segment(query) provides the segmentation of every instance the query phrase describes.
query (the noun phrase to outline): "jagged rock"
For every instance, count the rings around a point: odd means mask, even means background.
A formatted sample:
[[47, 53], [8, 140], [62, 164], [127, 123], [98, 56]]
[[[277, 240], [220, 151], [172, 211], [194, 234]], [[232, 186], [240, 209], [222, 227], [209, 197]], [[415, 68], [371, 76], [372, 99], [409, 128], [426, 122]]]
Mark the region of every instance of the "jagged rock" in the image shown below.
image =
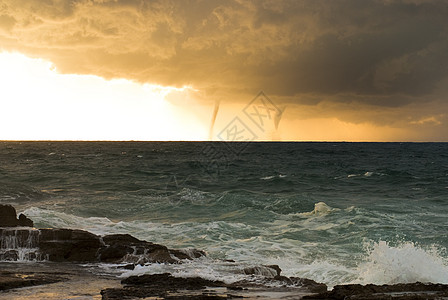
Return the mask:
[[7, 250], [3, 252], [2, 252], [0, 256], [0, 259], [3, 261], [15, 261], [19, 260], [19, 255], [17, 251], [13, 250]]
[[32, 220], [27, 217], [23, 214], [22, 213], [19, 215], [18, 222], [18, 226], [30, 227], [34, 227], [34, 224]]
[[165, 246], [145, 241], [140, 240], [128, 234], [115, 234], [102, 237], [104, 243], [107, 247], [103, 249], [100, 249], [100, 260], [104, 262], [118, 262], [116, 261], [132, 262], [138, 264], [150, 262], [169, 263], [175, 263], [182, 259], [192, 259], [207, 255], [204, 252], [196, 249], [179, 250], [169, 249]]
[[205, 251], [196, 249], [183, 249], [179, 250], [175, 249], [169, 249], [171, 255], [172, 255], [179, 259], [187, 259], [192, 260], [190, 259], [198, 258], [206, 256], [206, 255]]
[[186, 289], [194, 290], [197, 289], [203, 289], [207, 286], [212, 287], [221, 287], [226, 286], [223, 282], [219, 281], [212, 281], [198, 277], [191, 277], [185, 278], [179, 277], [175, 277], [168, 273], [161, 274], [153, 274], [151, 275], [147, 274], [139, 276], [131, 276], [122, 280], [122, 284], [129, 286], [149, 286], [158, 288], [162, 288], [167, 290]]
[[192, 259], [201, 255], [205, 255], [205, 253], [197, 250], [193, 251], [189, 250], [185, 251], [169, 249], [165, 246], [145, 241], [139, 240], [129, 235], [109, 235], [101, 237], [87, 231], [70, 229], [35, 229], [9, 228], [0, 228], [0, 260], [14, 261], [23, 259], [28, 260], [45, 260], [61, 262], [97, 262], [118, 263], [127, 262], [137, 264], [158, 262], [161, 263], [179, 263], [181, 259]]
[[17, 215], [16, 211], [14, 207], [8, 204], [0, 204], [0, 227], [11, 227], [22, 226], [33, 227], [33, 221], [26, 217], [25, 215], [21, 214], [19, 215], [19, 219], [17, 219]]
[[[306, 293], [318, 292], [326, 291], [326, 286], [310, 280], [295, 278], [287, 278], [292, 286], [285, 287], [281, 287], [245, 281], [229, 284], [219, 281], [213, 281], [197, 277], [189, 278], [180, 278], [174, 277], [169, 273], [160, 274], [133, 276], [122, 280], [123, 288], [115, 288], [102, 290], [101, 293], [104, 300], [133, 299], [145, 298], [170, 299], [223, 299], [246, 298], [254, 299], [254, 295], [260, 295], [264, 293], [269, 293], [274, 300], [276, 295], [290, 299], [299, 299]], [[271, 283], [275, 280], [270, 278], [266, 283]], [[313, 290], [312, 286], [320, 287]]]
[[132, 276], [123, 280], [122, 279], [123, 288], [106, 289], [101, 291], [102, 297], [103, 300], [121, 299], [132, 298], [161, 297], [164, 299], [227, 299], [227, 297], [222, 297], [215, 295], [206, 295], [190, 296], [184, 295], [180, 298], [174, 298], [177, 296], [168, 296], [168, 292], [175, 292], [179, 290], [203, 290], [207, 287], [226, 287], [225, 283], [218, 281], [212, 281], [197, 277], [191, 278], [182, 278], [174, 277], [168, 273], [163, 274]]
[[128, 234], [116, 234], [104, 236], [102, 239], [106, 247], [99, 250], [99, 259], [104, 262], [116, 262], [118, 261], [138, 263], [156, 262], [167, 263], [175, 263], [178, 261], [171, 256], [170, 251], [176, 251], [174, 250], [170, 250], [165, 246], [145, 241], [140, 240]]
[[117, 269], [123, 269], [130, 270], [134, 270], [136, 265], [134, 264], [128, 264], [121, 266], [117, 266]]
[[448, 297], [448, 285], [442, 284], [426, 284], [418, 282], [416, 283], [388, 285], [375, 285], [371, 284], [365, 285], [354, 284], [346, 285], [338, 285], [333, 288], [333, 290], [313, 295], [304, 296], [303, 299], [336, 300], [341, 300], [345, 299], [354, 300], [381, 300], [385, 299], [404, 300], [442, 299], [443, 298]]
[[140, 240], [128, 234], [114, 234], [110, 235], [107, 235], [102, 238], [104, 243], [107, 245], [113, 245], [119, 243], [129, 243], [127, 244], [133, 243], [137, 243], [141, 242]]
[[12, 205], [0, 204], [0, 226], [9, 228], [0, 228], [0, 259], [15, 260], [19, 259], [18, 253], [23, 249], [38, 248], [38, 257], [35, 253], [35, 258], [40, 257], [51, 261], [88, 262], [100, 262], [119, 263], [123, 262], [138, 263], [158, 262], [163, 263], [176, 263], [183, 259], [192, 259], [205, 256], [205, 252], [196, 249], [182, 250], [169, 249], [165, 246], [140, 240], [128, 234], [114, 234], [101, 237], [87, 231], [72, 229], [41, 229], [35, 230], [15, 229], [11, 231], [9, 227], [24, 226], [33, 227], [33, 221], [22, 214], [16, 219], [16, 210]]
[[120, 260], [128, 254], [133, 252], [134, 251], [130, 246], [124, 245], [111, 245], [107, 247], [106, 247], [100, 251], [100, 260], [104, 262], [115, 262]]
[[14, 207], [10, 205], [0, 204], [0, 227], [14, 227], [18, 225], [18, 221], [16, 217], [16, 211]]
[[319, 283], [313, 280], [305, 278], [291, 277], [279, 276], [275, 276], [274, 280], [282, 282], [287, 285], [292, 286], [299, 287], [304, 290], [306, 290], [313, 293], [323, 293], [327, 291], [327, 287], [324, 283]]
[[261, 276], [270, 277], [280, 276], [281, 272], [282, 271], [278, 265], [265, 265], [261, 266], [249, 267], [243, 269], [243, 273], [246, 275], [257, 275]]
[[102, 245], [99, 237], [89, 232], [81, 230], [63, 229], [40, 229], [39, 241], [38, 244], [39, 252], [46, 256], [48, 260], [52, 261], [89, 262], [97, 261], [98, 252]]

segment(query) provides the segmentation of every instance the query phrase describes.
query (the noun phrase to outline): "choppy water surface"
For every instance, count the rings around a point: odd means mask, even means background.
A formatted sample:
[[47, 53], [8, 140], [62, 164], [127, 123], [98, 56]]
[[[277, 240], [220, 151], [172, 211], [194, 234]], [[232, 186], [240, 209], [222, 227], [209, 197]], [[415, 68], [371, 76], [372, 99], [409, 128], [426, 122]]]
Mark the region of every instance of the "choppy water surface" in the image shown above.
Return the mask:
[[129, 233], [137, 237], [176, 248], [193, 247], [207, 250], [208, 258], [176, 266], [154, 265], [140, 267], [123, 275], [170, 271], [182, 276], [196, 275], [233, 281], [238, 277], [222, 259], [254, 264], [278, 264], [287, 276], [306, 277], [332, 285], [351, 282], [370, 283], [387, 283], [425, 281], [448, 283], [448, 149], [447, 143], [252, 143], [248, 144], [161, 142], [0, 142], [0, 203], [10, 203], [34, 220], [36, 227], [60, 227], [85, 229], [98, 234], [115, 233]]

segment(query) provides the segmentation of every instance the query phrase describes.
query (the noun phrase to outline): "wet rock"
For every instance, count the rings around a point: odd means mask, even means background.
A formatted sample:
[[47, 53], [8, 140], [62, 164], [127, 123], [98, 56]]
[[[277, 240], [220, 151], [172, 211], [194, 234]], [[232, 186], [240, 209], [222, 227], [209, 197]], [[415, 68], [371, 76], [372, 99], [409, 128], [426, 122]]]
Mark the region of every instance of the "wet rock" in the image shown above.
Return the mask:
[[117, 269], [134, 270], [136, 265], [134, 264], [128, 264], [121, 266], [117, 266]]
[[19, 255], [17, 251], [13, 250], [6, 250], [0, 254], [0, 259], [3, 261], [15, 261], [19, 260]]
[[[101, 291], [103, 300], [134, 299], [196, 299], [223, 299], [246, 298], [254, 299], [260, 297], [265, 300], [262, 295], [268, 294], [270, 299], [300, 299], [304, 295], [312, 293], [310, 290], [322, 292], [326, 290], [326, 286], [310, 280], [295, 278], [287, 278], [292, 285], [278, 288], [278, 284], [271, 285], [275, 279], [271, 278], [264, 282], [243, 281], [229, 284], [219, 281], [213, 281], [197, 277], [189, 278], [182, 278], [174, 277], [170, 274], [166, 273], [163, 274], [132, 276], [122, 280], [123, 288], [106, 289]], [[314, 289], [313, 286], [320, 287]]]
[[100, 260], [103, 262], [116, 262], [121, 260], [128, 254], [132, 253], [135, 250], [131, 247], [126, 245], [111, 245], [106, 247], [100, 251]]
[[169, 250], [171, 255], [179, 259], [186, 259], [191, 260], [195, 258], [198, 258], [206, 256], [206, 255], [205, 251], [196, 249], [185, 249], [175, 250], [171, 249]]
[[102, 238], [103, 242], [107, 245], [112, 245], [126, 243], [128, 244], [135, 243], [133, 244], [141, 242], [140, 240], [136, 238], [131, 235], [127, 234], [114, 234], [110, 235], [107, 235]]
[[156, 262], [161, 263], [176, 263], [183, 259], [189, 259], [189, 260], [207, 255], [203, 251], [194, 249], [179, 250], [169, 249], [165, 246], [141, 240], [127, 234], [116, 234], [104, 236], [102, 239], [106, 247], [100, 250], [100, 260], [103, 262], [131, 262], [137, 264]]
[[122, 284], [129, 286], [148, 286], [159, 289], [170, 290], [184, 289], [189, 290], [203, 289], [208, 286], [211, 287], [221, 287], [226, 286], [223, 282], [219, 281], [212, 281], [198, 277], [187, 277], [189, 278], [174, 277], [168, 273], [164, 273], [162, 274], [157, 274], [149, 275], [147, 274], [139, 276], [132, 276], [122, 280]]
[[22, 226], [33, 227], [33, 221], [26, 217], [25, 215], [21, 214], [19, 215], [19, 219], [17, 219], [17, 215], [16, 211], [14, 207], [8, 204], [0, 204], [0, 227], [11, 227]]
[[227, 296], [222, 296], [205, 294], [193, 295], [186, 295], [186, 293], [180, 296], [171, 295], [169, 294], [181, 290], [187, 290], [191, 291], [196, 290], [203, 290], [207, 287], [224, 287], [227, 285], [219, 281], [212, 281], [197, 277], [191, 278], [182, 278], [174, 277], [168, 273], [160, 274], [136, 276], [132, 276], [121, 281], [124, 286], [122, 289], [107, 289], [101, 291], [102, 297], [103, 300], [124, 299], [131, 298], [161, 297], [164, 299], [227, 299]]
[[279, 276], [275, 276], [274, 280], [282, 282], [287, 285], [292, 286], [299, 287], [303, 290], [306, 290], [312, 293], [323, 293], [327, 291], [327, 287], [324, 283], [319, 283], [313, 280], [305, 278], [291, 277]]
[[64, 261], [73, 262], [92, 262], [97, 261], [98, 252], [102, 245], [99, 237], [89, 232], [81, 230], [63, 229], [40, 229], [39, 241], [38, 244], [39, 252], [50, 261], [56, 261], [60, 262]]
[[72, 229], [47, 229], [29, 230], [20, 228], [11, 230], [10, 227], [23, 226], [33, 227], [33, 221], [22, 214], [16, 219], [16, 209], [10, 205], [0, 204], [0, 227], [8, 227], [0, 229], [0, 259], [15, 260], [19, 259], [18, 253], [24, 249], [37, 248], [38, 254], [33, 257], [60, 262], [99, 262], [116, 263], [127, 262], [136, 264], [145, 263], [177, 263], [183, 259], [192, 259], [205, 256], [205, 252], [196, 249], [180, 250], [169, 249], [165, 246], [138, 239], [128, 234], [114, 234], [101, 237], [87, 231]]
[[261, 276], [270, 277], [280, 276], [281, 272], [280, 266], [276, 265], [264, 265], [262, 266], [248, 267], [243, 269], [243, 273], [246, 275], [257, 275]]
[[19, 215], [18, 222], [18, 226], [30, 227], [34, 227], [34, 224], [32, 220], [27, 217], [23, 214], [22, 213]]
[[19, 228], [15, 227], [9, 227], [5, 228], [0, 228], [0, 260], [3, 261], [34, 260], [38, 260], [38, 253], [37, 244], [39, 232], [38, 230], [32, 228], [28, 229]]
[[18, 221], [16, 217], [16, 211], [14, 207], [10, 205], [0, 204], [0, 227], [13, 227], [18, 225]]
[[153, 262], [168, 263], [175, 263], [178, 261], [170, 255], [170, 251], [176, 251], [174, 250], [170, 250], [165, 246], [145, 241], [140, 240], [128, 234], [115, 234], [113, 235], [107, 235], [102, 238], [105, 248], [99, 250], [99, 259], [103, 262], [130, 262], [138, 264], [141, 263]]
[[348, 285], [339, 285], [334, 287], [332, 291], [325, 292], [314, 295], [309, 295], [302, 298], [304, 299], [317, 299], [324, 300], [328, 299], [335, 300], [343, 299], [352, 300], [373, 300], [392, 299], [399, 300], [442, 299], [448, 296], [448, 285], [440, 284], [426, 284], [418, 282], [416, 283], [388, 285], [375, 285], [371, 284], [367, 285], [352, 284]]
[[0, 291], [3, 291], [11, 289], [26, 287], [47, 284], [53, 283], [65, 280], [67, 280], [63, 277], [52, 274], [45, 274], [23, 273], [19, 273], [21, 272], [14, 273], [2, 271], [0, 274]]

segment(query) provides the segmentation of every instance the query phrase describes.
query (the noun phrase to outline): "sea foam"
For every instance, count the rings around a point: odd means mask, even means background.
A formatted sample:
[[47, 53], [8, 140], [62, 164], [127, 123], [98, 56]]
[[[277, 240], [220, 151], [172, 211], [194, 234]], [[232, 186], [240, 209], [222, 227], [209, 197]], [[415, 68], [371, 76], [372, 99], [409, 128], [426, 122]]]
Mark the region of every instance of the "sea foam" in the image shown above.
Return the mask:
[[429, 249], [424, 249], [411, 242], [406, 242], [396, 246], [391, 246], [387, 241], [379, 241], [368, 246], [368, 254], [365, 261], [358, 265], [359, 277], [357, 282], [365, 284], [369, 283], [380, 284], [410, 283], [417, 282], [448, 283], [448, 262], [441, 254], [439, 249], [435, 246]]

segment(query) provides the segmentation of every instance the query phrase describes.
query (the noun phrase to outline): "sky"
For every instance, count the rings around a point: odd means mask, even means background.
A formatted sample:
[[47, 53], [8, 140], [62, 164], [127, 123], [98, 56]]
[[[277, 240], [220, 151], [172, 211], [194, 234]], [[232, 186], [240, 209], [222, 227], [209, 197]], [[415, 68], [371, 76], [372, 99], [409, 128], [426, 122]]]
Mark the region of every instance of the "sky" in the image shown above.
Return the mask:
[[222, 140], [241, 141], [264, 140], [302, 141], [448, 141], [448, 1], [440, 0], [246, 0], [0, 0], [0, 140]]

